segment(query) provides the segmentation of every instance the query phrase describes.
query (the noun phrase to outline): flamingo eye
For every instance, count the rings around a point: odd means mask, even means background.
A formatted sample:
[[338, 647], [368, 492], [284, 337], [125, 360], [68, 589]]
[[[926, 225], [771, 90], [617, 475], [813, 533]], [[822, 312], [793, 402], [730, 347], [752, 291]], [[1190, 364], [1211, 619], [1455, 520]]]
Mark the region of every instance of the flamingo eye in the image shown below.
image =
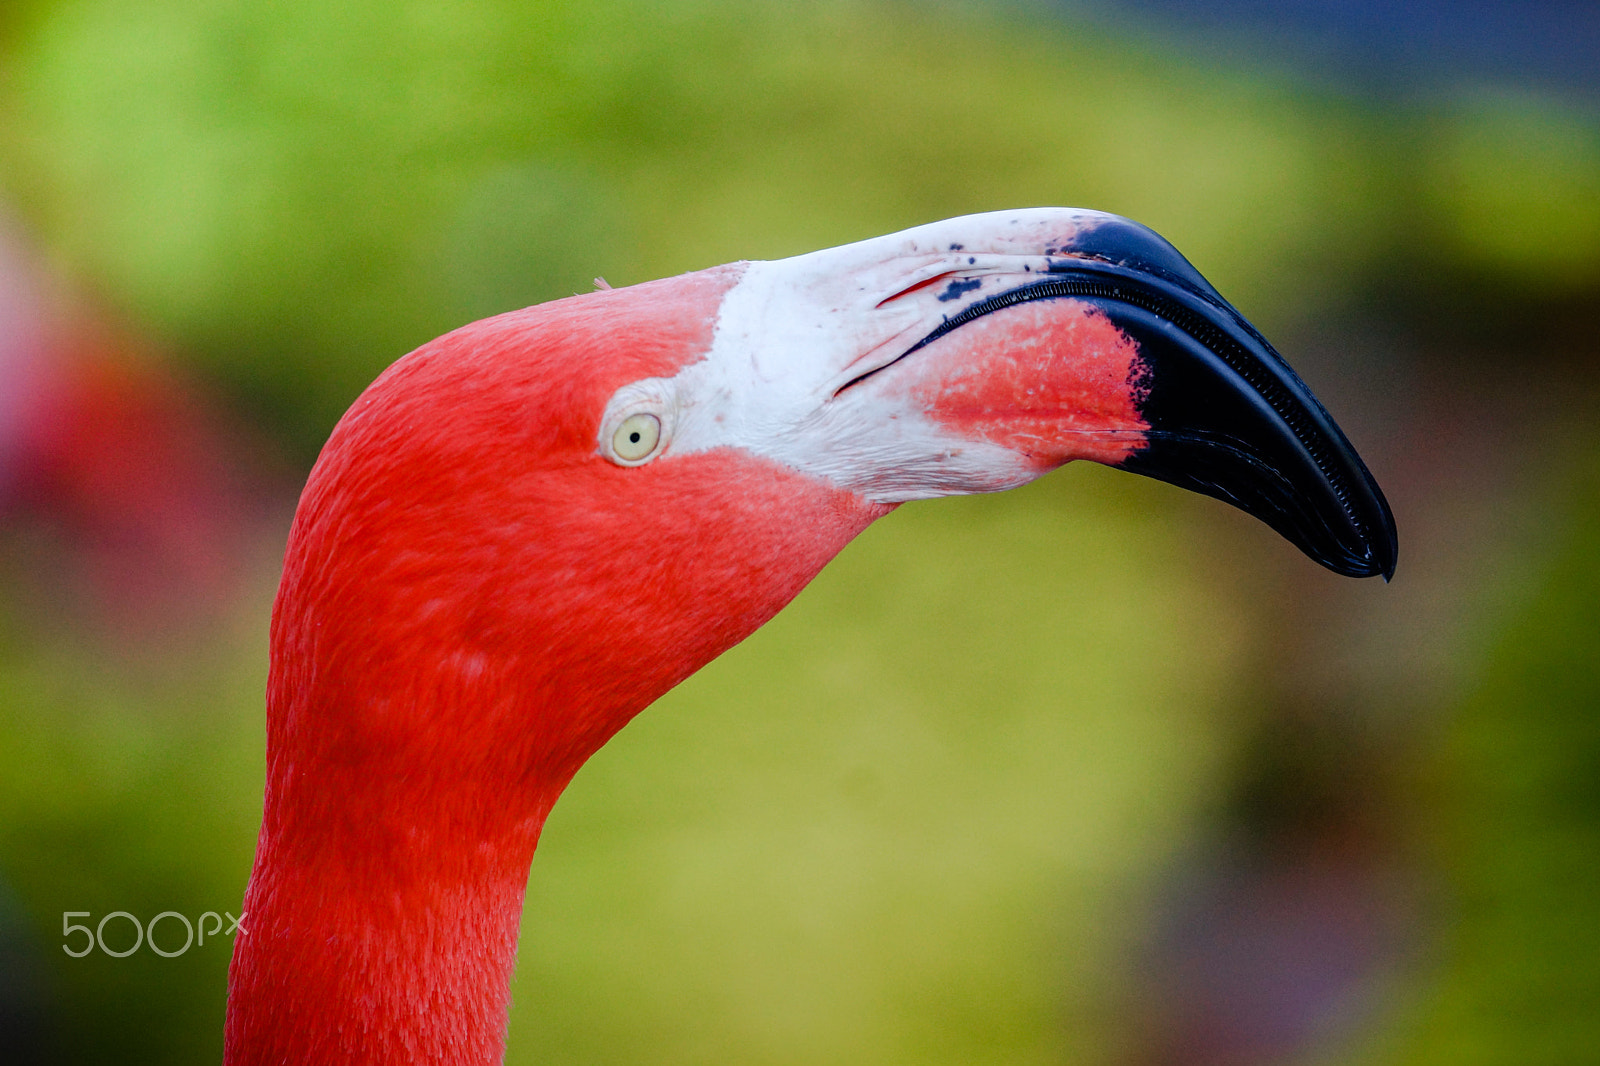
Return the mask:
[[639, 465], [653, 458], [661, 442], [662, 428], [660, 419], [654, 414], [641, 412], [630, 415], [618, 425], [611, 438], [611, 450], [616, 460], [625, 465]]
[[624, 386], [613, 395], [601, 417], [597, 442], [600, 455], [616, 465], [630, 467], [643, 465], [654, 460], [671, 445], [679, 408], [672, 382], [661, 379], [644, 379]]

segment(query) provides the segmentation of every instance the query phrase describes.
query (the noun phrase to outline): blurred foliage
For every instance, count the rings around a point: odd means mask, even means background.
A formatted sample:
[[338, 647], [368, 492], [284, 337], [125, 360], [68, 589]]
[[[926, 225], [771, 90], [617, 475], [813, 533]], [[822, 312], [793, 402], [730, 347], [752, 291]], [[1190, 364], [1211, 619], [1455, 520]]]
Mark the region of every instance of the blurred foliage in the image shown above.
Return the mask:
[[[597, 274], [618, 285], [735, 259], [782, 256], [963, 212], [1055, 202], [1136, 216], [1166, 234], [1265, 331], [1390, 291], [1446, 338], [1565, 306], [1586, 324], [1600, 288], [1600, 139], [1593, 117], [1544, 100], [1490, 91], [1386, 115], [1249, 72], [1225, 71], [1011, 5], [703, 0], [610, 3], [56, 0], [0, 7], [0, 186], [56, 266], [205, 374], [305, 464], [361, 386], [400, 353], [471, 318], [588, 288]], [[586, 768], [555, 812], [535, 864], [514, 1006], [511, 1061], [1112, 1061], [1124, 1043], [1114, 976], [1144, 884], [1197, 816], [1259, 681], [1245, 605], [1228, 597], [1191, 503], [1093, 469], [1055, 478], [1019, 495], [908, 508], [867, 534], [780, 619], [643, 716]], [[220, 1043], [225, 954], [71, 960], [58, 953], [61, 911], [222, 910], [241, 895], [259, 814], [264, 603], [252, 603], [251, 625], [150, 676], [10, 617], [0, 634], [0, 873], [36, 922], [67, 1061], [215, 1062]], [[1596, 494], [1589, 479], [1538, 596], [1483, 668], [1481, 689], [1443, 720], [1423, 836], [1437, 843], [1455, 923], [1429, 968], [1397, 995], [1384, 1061], [1580, 1061], [1594, 1056], [1595, 922]], [[1272, 596], [1313, 599], [1333, 580], [1306, 566]]]
[[1492, 1063], [1557, 1064], [1592, 1062], [1600, 1055], [1600, 703], [1600, 573], [1595, 554], [1600, 541], [1600, 452], [1588, 448], [1546, 504], [1558, 518], [1558, 545], [1528, 595], [1485, 659], [1475, 691], [1445, 721], [1437, 749], [1425, 765], [1417, 818], [1444, 878], [1440, 940], [1424, 963], [1424, 978], [1399, 997], [1403, 1004], [1374, 1061], [1461, 1066]]
[[1466, 98], [1448, 110], [1433, 130], [1425, 150], [1425, 187], [1435, 193], [1441, 258], [1458, 262], [1473, 272], [1516, 285], [1516, 296], [1526, 296], [1526, 290], [1554, 289], [1559, 293], [1600, 290], [1600, 145], [1600, 126], [1592, 117], [1542, 98], [1504, 93], [1482, 93]]
[[[100, 660], [93, 648], [72, 642], [43, 644], [10, 628], [0, 661], [0, 876], [34, 918], [34, 959], [54, 1011], [47, 1015], [46, 1062], [217, 1062], [230, 940], [213, 940], [169, 960], [142, 949], [123, 959], [95, 952], [79, 959], [62, 952], [63, 911], [91, 911], [91, 924], [112, 911], [127, 911], [146, 921], [169, 909], [196, 920], [204, 911], [237, 910], [261, 810], [263, 727], [259, 707], [264, 680], [265, 603], [257, 601], [245, 633], [232, 633], [207, 655], [186, 656], [156, 673]], [[132, 934], [120, 918], [105, 928], [108, 944]], [[177, 938], [176, 925], [161, 932]]]

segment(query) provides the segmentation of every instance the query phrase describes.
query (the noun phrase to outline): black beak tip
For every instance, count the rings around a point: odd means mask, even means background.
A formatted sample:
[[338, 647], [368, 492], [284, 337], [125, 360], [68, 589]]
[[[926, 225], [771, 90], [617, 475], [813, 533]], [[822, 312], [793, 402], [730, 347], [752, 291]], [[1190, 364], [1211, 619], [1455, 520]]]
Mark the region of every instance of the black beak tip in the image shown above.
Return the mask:
[[1397, 541], [1392, 521], [1387, 526], [1365, 537], [1364, 550], [1360, 554], [1350, 553], [1337, 560], [1324, 558], [1311, 550], [1306, 552], [1330, 569], [1345, 576], [1358, 577], [1381, 576], [1386, 584], [1391, 581], [1395, 572], [1397, 560]]
[[1221, 422], [1214, 413], [1220, 403], [1207, 403], [1207, 426], [1175, 428], [1172, 404], [1158, 411], [1167, 428], [1152, 432], [1146, 447], [1128, 456], [1118, 467], [1222, 500], [1266, 523], [1318, 564], [1342, 576], [1393, 578], [1397, 559], [1397, 538], [1392, 511], [1356, 453], [1340, 440], [1319, 455], [1324, 465], [1317, 465], [1283, 427]]
[[1118, 465], [1223, 500], [1266, 522], [1318, 563], [1344, 576], [1392, 578], [1398, 554], [1393, 513], [1373, 477], [1331, 416], [1283, 359], [1168, 242], [1141, 224], [1111, 218], [1079, 234], [1051, 268], [1052, 285], [1075, 285], [1072, 294], [1096, 304], [1139, 347], [1147, 375], [1140, 410], [1149, 426], [1146, 445]]

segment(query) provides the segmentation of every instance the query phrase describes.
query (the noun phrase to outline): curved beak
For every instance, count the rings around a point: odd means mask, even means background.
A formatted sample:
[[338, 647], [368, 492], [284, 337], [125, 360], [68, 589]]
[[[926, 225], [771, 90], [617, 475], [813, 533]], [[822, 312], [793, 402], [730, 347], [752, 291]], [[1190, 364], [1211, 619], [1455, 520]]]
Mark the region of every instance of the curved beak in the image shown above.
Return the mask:
[[1221, 499], [1264, 521], [1321, 565], [1346, 576], [1393, 576], [1398, 542], [1392, 512], [1376, 481], [1332, 417], [1283, 358], [1169, 243], [1146, 227], [1123, 219], [1109, 219], [1074, 236], [1051, 259], [1047, 277], [992, 299], [1033, 300], [1066, 297], [1093, 305], [1137, 347], [1144, 371], [1137, 411], [1147, 426], [1144, 446], [1112, 465]]

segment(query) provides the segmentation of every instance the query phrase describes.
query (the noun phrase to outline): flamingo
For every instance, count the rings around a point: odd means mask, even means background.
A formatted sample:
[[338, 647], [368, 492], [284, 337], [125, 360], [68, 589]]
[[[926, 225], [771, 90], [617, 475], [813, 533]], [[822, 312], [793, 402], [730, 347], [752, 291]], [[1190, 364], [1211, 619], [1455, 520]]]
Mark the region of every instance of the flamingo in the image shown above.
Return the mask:
[[640, 710], [775, 615], [855, 534], [905, 501], [1018, 487], [1075, 458], [1097, 461], [1209, 493], [1262, 518], [1317, 561], [1348, 576], [1392, 575], [1397, 543], [1388, 503], [1347, 439], [1293, 371], [1174, 248], [1148, 228], [1110, 214], [1050, 207], [966, 216], [780, 261], [739, 263], [551, 302], [466, 325], [399, 359], [361, 395], [335, 428], [309, 478], [292, 528], [271, 627], [264, 816], [230, 971], [226, 1063], [490, 1064], [503, 1058], [510, 982], [529, 867], [546, 815], [580, 766]]

